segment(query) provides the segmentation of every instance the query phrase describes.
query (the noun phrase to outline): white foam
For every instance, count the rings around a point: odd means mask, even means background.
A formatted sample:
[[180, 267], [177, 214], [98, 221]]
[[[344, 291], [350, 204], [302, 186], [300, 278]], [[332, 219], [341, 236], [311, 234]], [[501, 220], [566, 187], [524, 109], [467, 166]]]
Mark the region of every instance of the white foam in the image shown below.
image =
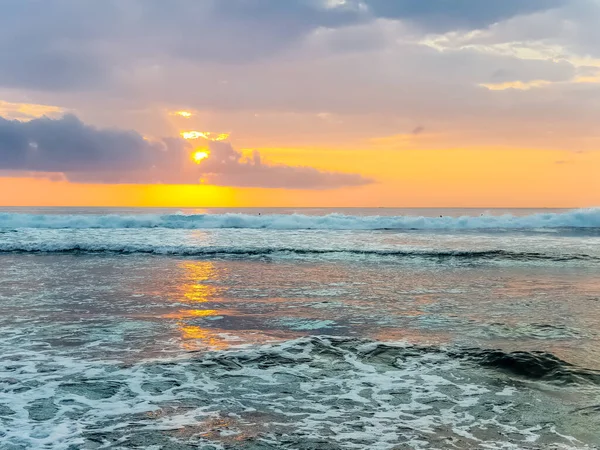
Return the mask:
[[[430, 437], [447, 434], [461, 437], [488, 449], [519, 448], [477, 434], [484, 427], [491, 427], [522, 442], [536, 442], [541, 434], [549, 431], [514, 424], [514, 407], [507, 407], [490, 419], [475, 417], [473, 408], [491, 401], [507, 389], [498, 378], [486, 387], [474, 384], [455, 374], [464, 372], [459, 361], [439, 353], [403, 358], [394, 365], [378, 363], [376, 351], [372, 361], [368, 356], [374, 343], [347, 349], [324, 337], [316, 341], [305, 338], [284, 343], [223, 353], [217, 352], [198, 357], [142, 362], [131, 365], [81, 360], [48, 352], [6, 352], [0, 365], [0, 385], [4, 385], [9, 374], [14, 381], [0, 391], [0, 403], [10, 406], [15, 413], [5, 422], [0, 422], [0, 429], [4, 442], [34, 448], [50, 445], [57, 450], [83, 446], [91, 432], [107, 437], [102, 449], [142, 432], [170, 436], [182, 442], [193, 435], [197, 442], [211, 444], [218, 448], [241, 437], [276, 446], [281, 433], [304, 442], [328, 440], [342, 448], [370, 448], [391, 449], [403, 442], [412, 442], [415, 448], [438, 448], [427, 444]], [[93, 398], [81, 391], [65, 390], [65, 384], [87, 382], [100, 386], [108, 382], [118, 383], [119, 387], [111, 397]], [[29, 412], [32, 405], [42, 400], [52, 402], [57, 409], [44, 420], [32, 420]], [[156, 390], [147, 387], [154, 383], [166, 383]], [[515, 391], [513, 401], [524, 393]], [[271, 357], [273, 364], [261, 364]], [[223, 357], [232, 365], [222, 365]]]
[[181, 214], [157, 215], [148, 214], [130, 215], [96, 215], [90, 214], [68, 215], [5, 213], [0, 213], [0, 228], [18, 229], [23, 228], [48, 228], [52, 229], [71, 228], [79, 229], [96, 228], [159, 228], [182, 229], [209, 229], [232, 228], [295, 230], [307, 229], [340, 230], [409, 229], [439, 230], [452, 229], [519, 229], [544, 230], [558, 228], [600, 228], [600, 208], [574, 210], [563, 213], [541, 213], [525, 216], [504, 215], [498, 216], [491, 215], [451, 217], [395, 216], [357, 216], [338, 214], [318, 216], [295, 214], [288, 215], [210, 214], [187, 215]]

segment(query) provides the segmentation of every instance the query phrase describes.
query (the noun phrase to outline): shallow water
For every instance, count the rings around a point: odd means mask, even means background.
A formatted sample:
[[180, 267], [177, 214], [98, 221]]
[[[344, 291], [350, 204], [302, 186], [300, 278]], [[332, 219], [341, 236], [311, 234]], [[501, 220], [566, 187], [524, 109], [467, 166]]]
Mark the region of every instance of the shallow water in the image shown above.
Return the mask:
[[[596, 227], [563, 227], [568, 212], [552, 212], [556, 226], [461, 228], [456, 218], [453, 227], [401, 230], [206, 228], [59, 228], [40, 225], [16, 226], [23, 216], [40, 211], [9, 211], [0, 238], [0, 448], [291, 448], [331, 449], [374, 448], [596, 448], [600, 447], [600, 238]], [[90, 224], [90, 214], [79, 210], [67, 220]], [[534, 222], [531, 215], [520, 214], [521, 225]], [[398, 223], [417, 220], [387, 214]], [[593, 222], [594, 210], [582, 215]]]

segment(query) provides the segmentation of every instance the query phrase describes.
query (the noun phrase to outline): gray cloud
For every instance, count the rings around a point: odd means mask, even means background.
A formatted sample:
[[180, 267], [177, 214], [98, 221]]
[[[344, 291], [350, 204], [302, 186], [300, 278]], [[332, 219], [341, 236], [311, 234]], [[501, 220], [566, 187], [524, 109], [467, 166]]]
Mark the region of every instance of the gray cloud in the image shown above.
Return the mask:
[[[383, 52], [350, 53], [322, 58], [310, 58], [271, 64], [254, 64], [239, 70], [227, 70], [220, 67], [201, 68], [174, 65], [164, 73], [171, 82], [167, 84], [159, 81], [144, 86], [149, 96], [178, 104], [202, 105], [203, 109], [229, 111], [329, 112], [335, 114], [363, 114], [368, 113], [405, 114], [418, 120], [427, 120], [423, 115], [434, 116], [455, 117], [465, 110], [476, 110], [495, 101], [479, 84], [519, 80], [525, 82], [533, 80], [568, 81], [576, 72], [569, 62], [557, 62], [541, 60], [524, 60], [511, 56], [480, 53], [473, 49], [442, 52], [417, 44], [401, 44], [393, 43]], [[213, 81], [224, 77], [228, 81], [225, 85]]]
[[263, 163], [259, 151], [253, 151], [252, 158], [246, 159], [227, 142], [210, 142], [210, 157], [200, 164], [201, 170], [211, 183], [221, 185], [227, 185], [253, 187], [283, 187], [291, 189], [303, 189], [309, 186], [313, 189], [329, 189], [344, 186], [357, 186], [369, 184], [374, 182], [357, 174], [350, 174], [320, 171], [310, 167], [296, 167], [281, 165], [270, 165]]
[[[175, 135], [180, 124], [164, 113], [166, 109], [191, 109], [200, 113], [190, 120], [198, 128], [231, 130], [245, 147], [252, 145], [268, 147], [301, 145], [328, 146], [361, 142], [426, 123], [427, 135], [461, 130], [459, 135], [494, 136], [494, 142], [517, 141], [522, 145], [537, 140], [554, 143], [547, 131], [597, 143], [600, 89], [593, 83], [574, 83], [578, 76], [598, 76], [597, 60], [584, 67], [578, 57], [598, 54], [600, 5], [599, 0], [347, 0], [345, 5], [327, 9], [324, 0], [52, 0], [0, 0], [0, 87], [3, 100], [59, 105], [92, 123], [131, 127], [148, 134]], [[490, 91], [479, 85], [539, 81], [552, 82], [529, 90]], [[326, 111], [336, 120], [323, 120], [317, 116]], [[524, 129], [513, 137], [500, 130]], [[116, 170], [113, 176], [122, 179], [132, 176]], [[472, 28], [486, 28], [476, 33], [467, 32]]]
[[106, 61], [93, 47], [94, 42], [107, 41], [121, 22], [111, 0], [105, 2], [62, 0], [47, 2], [32, 0], [22, 1], [0, 0], [0, 85], [11, 87], [20, 86], [43, 90], [75, 90], [97, 86], [106, 80], [108, 72]]
[[50, 2], [34, 0], [0, 0], [0, 85], [45, 90], [76, 90], [100, 87], [131, 67], [138, 60], [159, 62], [166, 57], [178, 57], [201, 63], [213, 61], [225, 63], [241, 63], [264, 58], [288, 47], [315, 28], [322, 26], [335, 27], [361, 20], [361, 16], [347, 8], [326, 8], [322, 0], [295, 0], [282, 2], [278, 0], [174, 0], [167, 2], [160, 0], [133, 0], [125, 2], [118, 0], [57, 0]]
[[42, 118], [24, 122], [0, 118], [0, 171], [17, 172], [38, 172], [43, 174], [64, 173], [67, 179], [74, 182], [197, 184], [201, 178], [207, 178], [212, 184], [232, 186], [248, 186], [274, 188], [329, 189], [346, 186], [359, 186], [373, 182], [359, 175], [319, 171], [313, 168], [263, 164], [259, 153], [255, 152], [252, 159], [246, 160], [228, 142], [210, 142], [210, 157], [197, 166], [190, 160], [194, 148], [187, 142], [178, 138], [166, 138], [154, 142], [146, 139], [134, 131], [111, 129], [99, 129], [85, 124], [71, 114], [59, 119]]
[[230, 63], [243, 63], [265, 58], [297, 44], [301, 39], [320, 27], [332, 29], [383, 18], [407, 21], [429, 32], [443, 32], [456, 29], [471, 29], [484, 27], [503, 19], [564, 4], [567, 0], [504, 0], [500, 1], [462, 0], [445, 1], [435, 0], [350, 0], [335, 7], [327, 6], [326, 0], [176, 0], [167, 2], [160, 0], [56, 0], [52, 1], [26, 0], [0, 0], [0, 85], [45, 90], [78, 90], [102, 87], [140, 61], [161, 63], [165, 58], [181, 58], [204, 64], [211, 62]]
[[129, 131], [97, 129], [86, 125], [73, 115], [67, 115], [60, 119], [40, 118], [28, 122], [12, 121], [0, 117], [0, 165], [3, 169], [64, 172], [77, 171], [94, 171], [110, 169], [129, 170], [141, 167], [145, 169], [162, 158], [163, 146], [157, 143], [151, 143], [135, 132]]
[[561, 6], [567, 3], [567, 0], [503, 0], [499, 1], [465, 0], [442, 1], [438, 0], [365, 0], [364, 2], [375, 16], [413, 21], [433, 32], [440, 33], [460, 29], [476, 29], [483, 28], [495, 23], [515, 16], [549, 9]]

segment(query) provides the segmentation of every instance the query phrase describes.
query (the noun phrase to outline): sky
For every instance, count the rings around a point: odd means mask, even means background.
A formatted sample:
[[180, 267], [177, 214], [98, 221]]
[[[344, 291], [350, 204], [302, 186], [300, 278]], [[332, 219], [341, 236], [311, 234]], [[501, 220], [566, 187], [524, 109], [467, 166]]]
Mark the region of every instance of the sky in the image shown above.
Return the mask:
[[0, 0], [0, 205], [11, 206], [372, 207], [586, 207], [600, 204], [600, 0], [169, 0]]

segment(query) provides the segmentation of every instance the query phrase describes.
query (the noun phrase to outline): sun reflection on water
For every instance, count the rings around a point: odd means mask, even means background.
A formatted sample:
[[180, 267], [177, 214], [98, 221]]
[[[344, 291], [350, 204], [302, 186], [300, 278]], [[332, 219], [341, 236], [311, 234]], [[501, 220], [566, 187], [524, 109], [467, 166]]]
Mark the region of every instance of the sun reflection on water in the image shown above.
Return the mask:
[[218, 272], [212, 262], [205, 262], [187, 261], [180, 264], [184, 274], [180, 291], [181, 291], [185, 302], [203, 303], [207, 302], [217, 294], [218, 289], [214, 286], [205, 282], [215, 282], [218, 278]]
[[180, 329], [183, 341], [182, 346], [185, 349], [190, 351], [208, 347], [212, 350], [226, 350], [234, 343], [240, 343], [240, 339], [234, 336], [229, 337], [221, 330], [214, 330], [197, 326], [185, 326], [181, 325]]
[[182, 319], [196, 317], [202, 317], [215, 316], [220, 313], [216, 310], [180, 310], [179, 312], [166, 314], [162, 316], [163, 318], [178, 319]]
[[[236, 286], [237, 270], [245, 274], [248, 267], [209, 261], [196, 261], [187, 259], [178, 262], [175, 271], [164, 281], [168, 286], [171, 303], [170, 308], [159, 316], [161, 320], [167, 321], [175, 332], [174, 340], [178, 346], [186, 351], [225, 350], [234, 346], [256, 344], [293, 339], [306, 335], [305, 331], [282, 329], [277, 324], [278, 313], [269, 309], [274, 305], [288, 303], [288, 298], [268, 297], [268, 301], [261, 296], [236, 298], [236, 292], [225, 286]], [[313, 318], [309, 311], [299, 311], [298, 318]], [[286, 317], [296, 317], [296, 311], [286, 309]], [[204, 239], [201, 231], [194, 239]], [[232, 274], [233, 266], [238, 269]], [[275, 322], [275, 329], [271, 328]]]
[[225, 313], [225, 311], [216, 309], [203, 309], [197, 308], [198, 304], [215, 302], [220, 289], [211, 284], [218, 281], [220, 275], [213, 262], [199, 261], [185, 261], [180, 264], [182, 271], [181, 283], [178, 289], [180, 294], [179, 299], [186, 303], [197, 307], [193, 309], [183, 309], [177, 312], [165, 315], [164, 318], [176, 319], [182, 341], [181, 346], [187, 350], [195, 350], [207, 347], [214, 350], [223, 350], [229, 348], [231, 344], [231, 338], [225, 335], [225, 330], [202, 327], [197, 322], [189, 323], [195, 319], [210, 318], [217, 318]]

